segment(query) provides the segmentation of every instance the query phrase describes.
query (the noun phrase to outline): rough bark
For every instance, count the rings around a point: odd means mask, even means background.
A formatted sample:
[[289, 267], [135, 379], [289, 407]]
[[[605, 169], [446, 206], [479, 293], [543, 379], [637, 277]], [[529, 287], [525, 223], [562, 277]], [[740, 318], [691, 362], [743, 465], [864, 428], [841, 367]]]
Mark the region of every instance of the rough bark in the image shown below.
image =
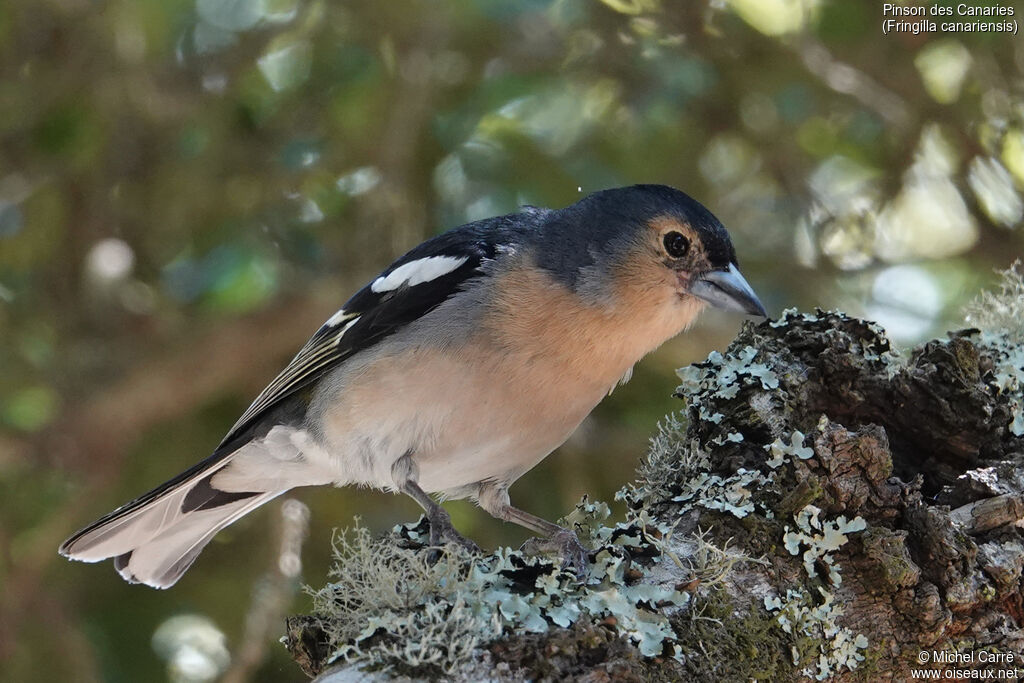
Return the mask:
[[[627, 521], [608, 534], [591, 533], [596, 562], [625, 548], [625, 570], [615, 579], [603, 575], [567, 596], [586, 604], [588, 592], [643, 583], [672, 588], [675, 597], [654, 604], [630, 603], [627, 616], [593, 607], [564, 629], [543, 608], [529, 633], [513, 617], [498, 624], [498, 635], [477, 647], [478, 656], [443, 675], [458, 678], [610, 680], [908, 680], [912, 669], [986, 669], [1024, 677], [1024, 595], [1021, 577], [1024, 564], [1024, 438], [1016, 434], [1024, 359], [1007, 340], [966, 329], [914, 349], [905, 360], [893, 353], [880, 328], [864, 321], [821, 311], [745, 327], [726, 353], [681, 371], [686, 422], [664, 424], [635, 483], [619, 494], [628, 505]], [[326, 612], [290, 620], [287, 646], [308, 674], [320, 674], [338, 651], [328, 600]], [[651, 645], [633, 624], [637, 605], [644, 620], [660, 614], [671, 624], [671, 635]], [[376, 677], [439, 678], [439, 669], [394, 666], [378, 660]], [[322, 680], [352, 680], [361, 662], [355, 655]], [[534, 599], [528, 580], [519, 594]], [[386, 623], [374, 637], [388, 637]]]

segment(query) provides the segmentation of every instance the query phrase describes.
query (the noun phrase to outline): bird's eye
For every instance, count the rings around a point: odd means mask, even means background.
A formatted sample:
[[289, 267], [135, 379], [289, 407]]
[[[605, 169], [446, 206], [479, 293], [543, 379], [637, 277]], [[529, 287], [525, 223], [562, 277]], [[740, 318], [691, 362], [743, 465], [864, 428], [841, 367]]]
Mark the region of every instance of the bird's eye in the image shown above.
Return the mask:
[[665, 249], [669, 256], [676, 258], [680, 258], [686, 255], [690, 247], [690, 240], [682, 234], [672, 230], [664, 235], [663, 242]]

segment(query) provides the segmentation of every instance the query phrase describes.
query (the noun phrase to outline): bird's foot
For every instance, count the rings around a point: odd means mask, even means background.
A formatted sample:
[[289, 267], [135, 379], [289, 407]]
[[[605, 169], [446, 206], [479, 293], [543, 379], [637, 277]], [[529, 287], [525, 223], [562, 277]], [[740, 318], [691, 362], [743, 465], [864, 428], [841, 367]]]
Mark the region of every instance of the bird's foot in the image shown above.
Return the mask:
[[447, 544], [454, 544], [473, 554], [478, 554], [482, 552], [479, 546], [473, 541], [461, 535], [453, 526], [447, 512], [428, 518], [430, 526], [430, 544], [431, 548], [428, 555], [428, 560], [432, 563], [436, 563], [443, 553], [443, 547]]
[[529, 554], [556, 553], [562, 561], [561, 568], [573, 574], [579, 582], [583, 582], [587, 579], [589, 572], [589, 556], [590, 552], [579, 540], [575, 532], [568, 529], [561, 529], [547, 538], [530, 538], [521, 546], [521, 551]]

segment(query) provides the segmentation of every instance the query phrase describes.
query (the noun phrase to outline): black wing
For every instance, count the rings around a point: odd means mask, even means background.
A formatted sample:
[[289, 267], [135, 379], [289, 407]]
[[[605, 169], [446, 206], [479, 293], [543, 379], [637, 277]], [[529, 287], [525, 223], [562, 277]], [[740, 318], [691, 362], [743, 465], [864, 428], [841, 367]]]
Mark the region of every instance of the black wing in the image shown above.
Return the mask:
[[[221, 448], [240, 435], [269, 409], [320, 378], [347, 358], [374, 345], [435, 308], [463, 288], [469, 281], [484, 275], [482, 268], [514, 234], [530, 230], [540, 211], [530, 210], [523, 213], [489, 219], [455, 228], [421, 244], [393, 263], [376, 279], [358, 292], [316, 332], [284, 369], [260, 394], [231, 429], [221, 444]], [[387, 281], [388, 276], [397, 271], [399, 276], [431, 259], [443, 269], [450, 266], [451, 270], [413, 284], [400, 277]]]

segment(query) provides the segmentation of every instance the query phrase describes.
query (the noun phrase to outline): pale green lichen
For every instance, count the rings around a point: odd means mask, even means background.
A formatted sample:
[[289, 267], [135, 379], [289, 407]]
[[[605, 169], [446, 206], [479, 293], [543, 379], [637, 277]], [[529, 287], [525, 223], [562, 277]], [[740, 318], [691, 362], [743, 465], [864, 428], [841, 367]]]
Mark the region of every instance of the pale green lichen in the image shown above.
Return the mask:
[[763, 559], [756, 559], [730, 546], [732, 539], [727, 539], [721, 547], [709, 541], [710, 531], [698, 528], [696, 532], [679, 544], [688, 550], [684, 560], [673, 548], [672, 531], [656, 542], [662, 553], [671, 559], [686, 576], [686, 581], [694, 581], [705, 588], [714, 588], [724, 583], [737, 564], [748, 563], [767, 565], [767, 561]]
[[[859, 322], [870, 335], [857, 341], [861, 343], [850, 348], [850, 352], [862, 356], [865, 360], [874, 361], [881, 363], [889, 379], [895, 377], [904, 366], [899, 351], [888, 347], [880, 350], [877, 344], [877, 340], [886, 338], [885, 329], [873, 321], [861, 320]], [[840, 311], [835, 310], [825, 311], [817, 308], [816, 313], [801, 313], [795, 308], [787, 308], [778, 319], [767, 324], [773, 328], [785, 327], [796, 321], [812, 323], [826, 320], [831, 316], [837, 316], [843, 319], [848, 319], [846, 315]]]
[[810, 578], [817, 576], [816, 563], [820, 562], [827, 568], [829, 582], [835, 586], [839, 586], [842, 579], [839, 566], [835, 562], [832, 554], [848, 541], [848, 534], [864, 530], [867, 525], [865, 520], [859, 516], [849, 521], [843, 515], [834, 520], [824, 520], [820, 518], [821, 509], [812, 505], [807, 505], [793, 516], [797, 529], [793, 530], [787, 525], [783, 538], [784, 545], [791, 555], [799, 555], [802, 548], [806, 548], [803, 552], [802, 557], [805, 570]]
[[[778, 477], [786, 476], [782, 467], [814, 458], [815, 452], [810, 439], [800, 430], [782, 431], [772, 442], [761, 446], [767, 453], [762, 469], [738, 468], [733, 474], [714, 473], [711, 454], [718, 447], [734, 447], [748, 440], [738, 430], [713, 431], [704, 443], [694, 439], [688, 442], [677, 420], [669, 431], [674, 439], [665, 444], [666, 429], [661, 432], [662, 439], [654, 441], [647, 463], [645, 480], [620, 492], [619, 497], [639, 510], [655, 501], [677, 504], [682, 512], [695, 508], [718, 510], [742, 519], [755, 513], [767, 520], [773, 520], [772, 495], [760, 501], [757, 496], [760, 490], [770, 491]], [[770, 598], [764, 602], [770, 612], [778, 612], [777, 624], [792, 638], [793, 662], [804, 675], [824, 679], [844, 668], [852, 670], [863, 660], [867, 639], [835, 623], [842, 613], [829, 592], [818, 587], [820, 598], [814, 605], [802, 589], [790, 592], [785, 600]], [[747, 345], [734, 355], [710, 354], [706, 361], [678, 371], [682, 382], [677, 392], [696, 406], [696, 417], [716, 425], [722, 421], [707, 419], [722, 413], [711, 407], [736, 398], [743, 387], [754, 390], [753, 396], [779, 388], [779, 376], [765, 363], [757, 363], [758, 351]], [[863, 518], [825, 520], [817, 507], [803, 504], [783, 534], [783, 543], [791, 554], [801, 556], [808, 579], [816, 579], [819, 567], [826, 571], [830, 585], [839, 586], [843, 577], [833, 554], [848, 540], [848, 535], [867, 528]], [[869, 359], [886, 365], [894, 373], [899, 365], [893, 353], [873, 345], [869, 335], [862, 344]], [[772, 325], [779, 328], [798, 318], [806, 322], [816, 322], [820, 316], [790, 311]], [[874, 326], [867, 325], [867, 333], [881, 333]]]
[[773, 328], [780, 328], [789, 324], [794, 318], [798, 318], [804, 322], [816, 322], [820, 319], [817, 314], [807, 313], [800, 313], [797, 308], [793, 307], [784, 309], [779, 319], [769, 322], [769, 326]]
[[[773, 455], [766, 463], [770, 471], [762, 472], [757, 469], [741, 468], [730, 474], [713, 473], [710, 451], [719, 446], [742, 444], [747, 440], [741, 431], [723, 431], [701, 443], [687, 438], [684, 424], [677, 416], [670, 416], [659, 428], [659, 433], [652, 441], [648, 455], [640, 469], [637, 483], [626, 486], [616, 494], [616, 499], [625, 501], [634, 511], [653, 504], [675, 503], [682, 512], [696, 508], [725, 512], [741, 519], [757, 511], [769, 519], [774, 516], [772, 510], [754, 500], [756, 492], [774, 483], [776, 469], [793, 457], [807, 459], [813, 456], [813, 449], [804, 444], [805, 435], [799, 431], [792, 432], [788, 444], [781, 438], [763, 447]], [[760, 352], [748, 344], [737, 352], [724, 355], [716, 351], [711, 352], [705, 361], [677, 370], [681, 383], [676, 394], [686, 396], [696, 408], [698, 419], [717, 425], [724, 419], [722, 413], [709, 407], [708, 402], [734, 399], [742, 387], [751, 387], [761, 392], [771, 392], [779, 388], [779, 376], [765, 363], [756, 361]], [[785, 315], [780, 324], [789, 318]]]
[[676, 482], [700, 471], [708, 462], [695, 441], [687, 440], [685, 436], [687, 425], [677, 414], [670, 414], [659, 423], [657, 434], [651, 438], [648, 452], [638, 468], [636, 482], [629, 484], [615, 494], [616, 500], [624, 500], [630, 503], [630, 508], [643, 508], [650, 504], [665, 502], [675, 495], [673, 489]]
[[727, 512], [738, 518], [742, 518], [755, 511], [755, 504], [753, 500], [753, 492], [760, 486], [770, 483], [770, 479], [756, 470], [740, 468], [735, 474], [727, 477], [702, 472], [684, 481], [682, 491], [670, 500], [679, 504], [683, 511], [696, 507]]
[[966, 309], [965, 320], [982, 330], [980, 345], [989, 351], [994, 364], [993, 371], [997, 391], [1007, 398], [1011, 414], [1008, 429], [1014, 436], [1024, 436], [1024, 267], [1018, 259], [1007, 269], [1000, 272], [1000, 282], [997, 291], [982, 292]]
[[804, 445], [805, 436], [800, 430], [795, 430], [790, 437], [790, 443], [786, 444], [781, 438], [778, 438], [772, 443], [763, 447], [770, 452], [772, 456], [766, 463], [771, 468], [775, 469], [790, 461], [787, 456], [794, 456], [802, 460], [806, 460], [813, 457], [814, 453], [813, 449]]
[[980, 339], [980, 345], [987, 350], [993, 362], [993, 373], [996, 390], [1005, 397], [1010, 411], [1010, 420], [1007, 427], [1012, 434], [1019, 437], [1024, 436], [1024, 345], [1010, 340], [1008, 335], [983, 332]]
[[375, 542], [365, 528], [357, 525], [352, 531], [336, 534], [334, 543], [335, 565], [331, 572], [332, 583], [312, 593], [314, 613], [321, 616], [334, 651], [330, 660], [345, 659], [370, 667], [388, 666], [400, 662], [409, 668], [428, 667], [442, 673], [450, 673], [470, 658], [476, 647], [500, 634], [501, 622], [492, 611], [478, 609], [485, 586], [475, 579], [475, 563], [465, 550], [449, 546], [444, 560], [431, 564], [426, 555], [390, 542]]
[[1024, 266], [1018, 259], [1007, 270], [999, 271], [1000, 279], [997, 291], [984, 291], [966, 307], [965, 318], [967, 322], [986, 332], [1006, 335], [1010, 340], [1018, 345], [1024, 344]]
[[663, 531], [634, 522], [606, 525], [608, 505], [583, 500], [566, 520], [595, 550], [583, 584], [550, 560], [505, 548], [481, 557], [450, 545], [438, 561], [431, 563], [422, 548], [426, 531], [422, 524], [396, 526], [392, 536], [374, 541], [363, 527], [336, 536], [333, 582], [313, 593], [314, 608], [333, 651], [328, 663], [342, 659], [364, 668], [386, 668], [449, 675], [471, 660], [482, 645], [514, 633], [545, 633], [553, 627], [567, 627], [582, 619], [609, 620], [620, 634], [629, 638], [642, 655], [653, 657], [670, 651], [675, 636], [669, 618], [672, 610], [687, 606], [691, 596], [672, 587], [644, 581], [648, 567], [637, 558], [656, 558], [660, 553], [650, 533], [662, 535]]
[[[766, 475], [756, 470], [738, 469], [734, 474], [726, 476], [711, 473], [711, 459], [695, 440], [686, 441], [683, 423], [675, 416], [669, 416], [659, 427], [659, 434], [653, 438], [648, 456], [638, 471], [637, 483], [628, 485], [616, 493], [616, 500], [625, 501], [631, 510], [639, 510], [656, 503], [676, 503], [682, 512], [696, 507], [727, 512], [738, 518], [745, 517], [756, 510], [752, 496], [755, 490], [774, 481], [771, 474]], [[739, 432], [731, 432], [711, 444], [740, 443], [745, 439]]]
[[681, 380], [678, 392], [693, 395], [709, 388], [713, 382], [717, 386], [715, 396], [723, 398], [734, 398], [737, 394], [744, 378], [750, 378], [758, 381], [763, 389], [776, 389], [779, 385], [778, 377], [765, 363], [752, 363], [758, 354], [758, 350], [748, 345], [735, 354], [724, 355], [716, 351], [711, 352], [704, 363], [692, 365], [676, 371]]
[[802, 588], [788, 590], [785, 597], [767, 597], [763, 600], [766, 611], [777, 613], [776, 620], [783, 630], [796, 639], [791, 646], [792, 665], [801, 668], [802, 675], [820, 680], [824, 680], [838, 673], [844, 668], [853, 671], [864, 659], [862, 652], [870, 644], [863, 634], [854, 634], [850, 629], [838, 625], [837, 620], [843, 613], [842, 608], [834, 603], [834, 595], [819, 587], [820, 604], [815, 605], [811, 598]]
[[[802, 667], [803, 675], [821, 680], [831, 677], [843, 668], [854, 670], [864, 659], [863, 651], [868, 645], [868, 639], [862, 634], [855, 634], [848, 628], [839, 626], [837, 620], [843, 613], [841, 608], [834, 604], [834, 595], [820, 586], [816, 589], [822, 601], [816, 606], [803, 588], [788, 590], [784, 599], [779, 597], [764, 597], [764, 607], [770, 612], [777, 612], [777, 621], [786, 633], [797, 637], [791, 648], [793, 665]], [[794, 515], [795, 531], [787, 525], [783, 538], [784, 546], [791, 555], [801, 555], [808, 578], [816, 578], [818, 562], [825, 566], [830, 584], [837, 587], [842, 583], [840, 568], [832, 554], [848, 541], [848, 534], [864, 530], [867, 526], [866, 521], [859, 516], [849, 521], [843, 515], [833, 520], [822, 519], [820, 508], [808, 504]]]

